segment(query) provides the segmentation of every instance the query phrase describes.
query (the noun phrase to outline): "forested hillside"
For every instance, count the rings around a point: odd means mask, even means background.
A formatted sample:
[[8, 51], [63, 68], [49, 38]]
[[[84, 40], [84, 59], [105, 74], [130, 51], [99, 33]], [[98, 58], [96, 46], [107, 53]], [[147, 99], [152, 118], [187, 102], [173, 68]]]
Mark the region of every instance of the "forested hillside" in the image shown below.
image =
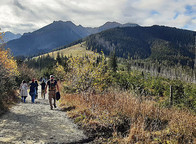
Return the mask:
[[103, 51], [108, 56], [110, 52], [115, 50], [117, 56], [119, 57], [137, 59], [145, 59], [162, 62], [165, 61], [170, 62], [167, 64], [174, 65], [178, 63], [182, 65], [188, 65], [193, 68], [194, 63], [195, 51], [194, 42], [195, 44], [194, 37], [196, 32], [163, 26], [158, 26], [157, 25], [150, 27], [128, 27], [111, 29], [100, 33], [89, 36], [86, 40], [87, 46], [89, 50], [97, 51], [98, 52]]

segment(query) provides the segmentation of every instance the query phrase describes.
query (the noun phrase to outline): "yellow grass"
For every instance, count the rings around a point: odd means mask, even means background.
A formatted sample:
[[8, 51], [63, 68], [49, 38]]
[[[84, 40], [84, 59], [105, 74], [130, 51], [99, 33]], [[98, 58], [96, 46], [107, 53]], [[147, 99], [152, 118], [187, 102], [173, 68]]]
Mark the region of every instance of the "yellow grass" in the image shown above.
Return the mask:
[[[106, 127], [113, 124], [114, 128], [124, 116], [131, 118], [131, 124], [128, 135], [124, 137], [117, 135], [118, 131], [114, 131], [113, 135], [114, 137], [109, 141], [112, 143], [118, 141], [118, 143], [180, 143], [192, 143], [196, 142], [196, 116], [188, 111], [184, 110], [180, 110], [173, 108], [160, 108], [154, 101], [144, 100], [140, 100], [134, 97], [128, 93], [120, 92], [122, 93], [109, 93], [102, 95], [93, 95], [71, 94], [66, 94], [62, 96], [61, 103], [61, 107], [75, 106], [77, 108], [67, 113], [73, 118], [77, 118], [77, 122], [79, 121], [83, 123], [83, 125], [89, 125], [89, 127], [96, 129], [96, 126]], [[156, 119], [160, 119], [162, 121], [166, 120], [168, 122], [165, 128], [158, 130], [145, 130], [145, 122], [146, 118]]]
[[55, 58], [55, 60], [59, 51], [60, 55], [63, 54], [63, 55], [68, 57], [69, 56], [74, 56], [72, 57], [80, 56], [84, 56], [86, 54], [92, 54], [95, 52], [88, 50], [86, 50], [86, 46], [85, 42], [81, 42], [83, 43], [77, 44], [75, 45], [67, 48], [56, 51], [41, 55], [37, 57], [34, 58], [37, 58], [41, 56], [41, 57], [43, 56], [47, 56], [49, 54], [50, 56]]

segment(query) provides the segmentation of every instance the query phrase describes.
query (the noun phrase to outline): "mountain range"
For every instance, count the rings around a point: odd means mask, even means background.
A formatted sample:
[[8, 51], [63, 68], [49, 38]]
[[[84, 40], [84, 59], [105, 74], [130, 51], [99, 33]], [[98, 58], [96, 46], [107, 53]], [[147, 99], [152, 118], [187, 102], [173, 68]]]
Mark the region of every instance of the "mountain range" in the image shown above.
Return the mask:
[[65, 46], [75, 43], [79, 43], [76, 41], [86, 41], [87, 48], [90, 50], [99, 52], [102, 51], [108, 56], [111, 51], [115, 51], [118, 57], [137, 59], [142, 59], [158, 61], [166, 61], [167, 64], [175, 64], [179, 63], [193, 67], [194, 63], [195, 53], [195, 41], [196, 32], [187, 30], [180, 29], [173, 27], [162, 26], [156, 25], [148, 27], [143, 27], [132, 23], [122, 24], [115, 22], [108, 22], [101, 26], [93, 28], [89, 27], [84, 27], [80, 25], [76, 25], [70, 21], [62, 22], [64, 21], [54, 21], [54, 22], [42, 28], [30, 33], [26, 33], [17, 39], [12, 40], [7, 42], [7, 46], [11, 49], [14, 56], [29, 56], [38, 55], [43, 53], [47, 53], [56, 49], [63, 49], [67, 47]]
[[75, 41], [86, 37], [92, 34], [93, 34], [109, 29], [117, 27], [123, 27], [128, 26], [132, 27], [139, 26], [136, 24], [129, 23], [125, 24], [121, 24], [116, 22], [108, 22], [103, 25], [99, 27], [92, 28], [88, 27], [84, 27], [80, 25], [76, 26], [75, 24], [70, 21], [62, 22], [64, 21], [54, 21], [54, 22], [42, 28], [30, 33], [24, 33], [20, 38], [12, 40], [8, 42], [7, 43], [6, 47], [11, 49], [14, 56], [30, 56], [48, 52], [54, 49], [62, 46], [67, 45]]
[[97, 33], [110, 29], [118, 27], [135, 27], [140, 25], [133, 23], [129, 23], [123, 24], [116, 22], [106, 22], [105, 24], [99, 27], [95, 27], [95, 28], [88, 27], [86, 28], [89, 34], [93, 34]]

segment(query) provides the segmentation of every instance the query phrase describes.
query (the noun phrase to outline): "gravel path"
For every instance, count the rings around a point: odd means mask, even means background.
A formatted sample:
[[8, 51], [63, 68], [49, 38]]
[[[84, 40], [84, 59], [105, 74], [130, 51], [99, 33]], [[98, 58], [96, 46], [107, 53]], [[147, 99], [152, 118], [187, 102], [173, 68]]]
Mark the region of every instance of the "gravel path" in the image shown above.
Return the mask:
[[[15, 106], [7, 113], [0, 117], [0, 143], [29, 144], [56, 144], [66, 144], [83, 143], [87, 137], [84, 135], [82, 131], [78, 129], [76, 125], [67, 117], [66, 113], [61, 111], [57, 108], [53, 110], [50, 110], [48, 99], [43, 100], [39, 95], [37, 100], [35, 104], [31, 104], [30, 96], [27, 97], [27, 103], [20, 103]], [[58, 102], [57, 105], [58, 107]]]

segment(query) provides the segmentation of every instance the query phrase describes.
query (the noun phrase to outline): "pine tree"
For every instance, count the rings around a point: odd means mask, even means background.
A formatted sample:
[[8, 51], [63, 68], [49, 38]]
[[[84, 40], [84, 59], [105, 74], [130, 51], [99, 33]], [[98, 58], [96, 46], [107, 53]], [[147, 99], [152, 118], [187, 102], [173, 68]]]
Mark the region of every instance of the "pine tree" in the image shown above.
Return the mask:
[[61, 66], [62, 64], [62, 59], [59, 52], [58, 51], [56, 60]]
[[108, 64], [112, 71], [115, 72], [116, 72], [118, 66], [117, 63], [117, 58], [115, 52], [116, 51], [112, 51], [110, 54]]

